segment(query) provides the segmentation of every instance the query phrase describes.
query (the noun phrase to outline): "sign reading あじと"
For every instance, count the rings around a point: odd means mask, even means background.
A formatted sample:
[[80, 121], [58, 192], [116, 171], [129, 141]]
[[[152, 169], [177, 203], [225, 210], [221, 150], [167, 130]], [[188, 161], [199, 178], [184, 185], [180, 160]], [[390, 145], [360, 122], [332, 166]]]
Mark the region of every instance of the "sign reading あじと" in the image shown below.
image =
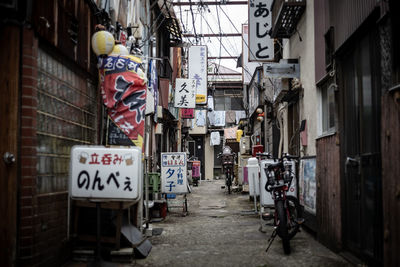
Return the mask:
[[138, 147], [126, 148], [109, 148], [97, 146], [74, 146], [71, 151], [71, 160], [69, 186], [70, 194], [71, 198], [87, 198], [136, 200], [140, 198], [142, 190], [141, 187], [141, 151]]

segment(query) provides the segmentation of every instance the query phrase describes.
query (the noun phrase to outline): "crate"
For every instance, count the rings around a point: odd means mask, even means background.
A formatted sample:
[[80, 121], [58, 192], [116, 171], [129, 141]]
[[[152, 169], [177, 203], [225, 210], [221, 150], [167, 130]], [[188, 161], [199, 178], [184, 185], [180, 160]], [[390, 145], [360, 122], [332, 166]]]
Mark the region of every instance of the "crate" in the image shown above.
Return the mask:
[[154, 172], [149, 172], [148, 175], [149, 185], [149, 189], [151, 192], [152, 193], [160, 193], [161, 187], [160, 173]]

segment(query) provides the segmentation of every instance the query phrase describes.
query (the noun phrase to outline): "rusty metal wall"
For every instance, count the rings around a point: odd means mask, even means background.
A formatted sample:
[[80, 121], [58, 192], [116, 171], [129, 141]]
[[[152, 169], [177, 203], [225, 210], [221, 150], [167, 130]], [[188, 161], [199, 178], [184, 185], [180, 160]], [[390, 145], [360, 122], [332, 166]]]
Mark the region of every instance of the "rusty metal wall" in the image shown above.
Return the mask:
[[372, 12], [376, 6], [380, 5], [378, 0], [329, 0], [329, 13], [330, 25], [334, 27], [335, 31], [335, 49], [338, 49], [357, 29], [363, 22]]

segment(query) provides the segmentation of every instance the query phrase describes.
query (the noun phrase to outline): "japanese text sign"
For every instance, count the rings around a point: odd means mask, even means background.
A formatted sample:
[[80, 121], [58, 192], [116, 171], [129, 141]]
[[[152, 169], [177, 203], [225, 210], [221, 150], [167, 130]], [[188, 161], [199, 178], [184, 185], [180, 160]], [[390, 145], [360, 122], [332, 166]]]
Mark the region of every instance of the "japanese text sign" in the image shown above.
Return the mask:
[[188, 69], [189, 79], [196, 79], [196, 104], [207, 104], [207, 46], [191, 46], [189, 49], [189, 65]]
[[181, 109], [181, 117], [187, 119], [193, 119], [194, 117], [194, 109], [188, 109], [185, 108]]
[[98, 57], [98, 65], [100, 80], [100, 89], [104, 104], [107, 108], [108, 114], [112, 121], [131, 139], [135, 146], [143, 148], [146, 100], [146, 94], [147, 90], [143, 75], [138, 75], [144, 72], [140, 68], [141, 64], [139, 59], [130, 55], [124, 56], [109, 56], [105, 58]]
[[186, 153], [182, 152], [175, 152], [171, 153], [161, 153], [161, 159], [162, 163], [161, 172], [161, 193], [177, 193], [184, 194], [188, 192], [187, 183], [187, 168]]
[[194, 79], [187, 79], [177, 78], [176, 81], [175, 92], [175, 96], [174, 107], [181, 108], [195, 108], [196, 102], [196, 80]]
[[274, 41], [269, 34], [272, 26], [271, 11], [271, 5], [274, 0], [249, 0], [249, 47], [250, 51], [249, 56], [249, 61], [270, 61], [274, 60]]
[[71, 151], [69, 189], [71, 198], [88, 198], [136, 200], [140, 198], [142, 190], [141, 185], [142, 174], [141, 171], [141, 151], [138, 147], [126, 148], [109, 148], [97, 146], [74, 146]]

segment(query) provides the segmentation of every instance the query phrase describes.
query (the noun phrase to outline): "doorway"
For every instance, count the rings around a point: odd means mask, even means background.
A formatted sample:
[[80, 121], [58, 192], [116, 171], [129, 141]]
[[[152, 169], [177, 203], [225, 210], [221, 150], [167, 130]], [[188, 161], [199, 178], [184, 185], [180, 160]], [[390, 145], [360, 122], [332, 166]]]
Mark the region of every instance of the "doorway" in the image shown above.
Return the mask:
[[204, 137], [202, 136], [192, 136], [193, 141], [188, 141], [189, 157], [189, 158], [193, 156], [197, 158], [201, 163], [201, 180], [205, 180], [205, 163], [204, 158], [205, 160], [204, 153]]
[[359, 39], [350, 52], [346, 54], [341, 62], [343, 87], [343, 102], [342, 161], [344, 173], [343, 223], [344, 235], [344, 247], [372, 265], [382, 264], [382, 211], [381, 188], [382, 178], [380, 157], [380, 114], [379, 57], [377, 53], [377, 33], [371, 32], [364, 37]]

